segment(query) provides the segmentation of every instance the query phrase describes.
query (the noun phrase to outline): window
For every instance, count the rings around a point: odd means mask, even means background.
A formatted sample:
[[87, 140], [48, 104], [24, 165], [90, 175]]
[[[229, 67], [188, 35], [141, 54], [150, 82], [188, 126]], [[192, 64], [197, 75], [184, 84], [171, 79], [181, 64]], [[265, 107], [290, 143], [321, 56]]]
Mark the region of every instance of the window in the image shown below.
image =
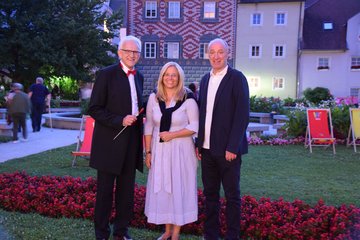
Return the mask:
[[360, 57], [352, 57], [351, 60], [351, 69], [354, 70], [360, 70]]
[[144, 45], [145, 50], [144, 53], [144, 58], [149, 58], [153, 59], [156, 58], [156, 43], [154, 42], [145, 42]]
[[251, 16], [251, 25], [256, 26], [262, 25], [262, 17], [261, 13], [253, 13]]
[[157, 18], [157, 2], [155, 1], [146, 1], [145, 4], [145, 18]]
[[249, 57], [252, 58], [261, 58], [261, 46], [259, 45], [250, 45], [249, 52]]
[[165, 58], [174, 59], [178, 59], [179, 57], [179, 43], [175, 42], [166, 42], [164, 46], [164, 52]]
[[260, 82], [260, 78], [258, 77], [249, 77], [248, 80], [249, 88], [253, 89], [257, 89], [261, 86], [259, 86]]
[[280, 77], [274, 77], [273, 80], [273, 90], [285, 89], [284, 88], [284, 78]]
[[179, 19], [180, 17], [180, 2], [178, 1], [170, 1], [168, 4], [168, 18], [171, 19]]
[[360, 93], [359, 95], [360, 89], [358, 88], [350, 88], [350, 95], [353, 99], [353, 102], [359, 102], [360, 98], [359, 100], [360, 95]]
[[333, 23], [331, 22], [327, 22], [323, 23], [323, 29], [326, 30], [332, 30], [333, 28]]
[[284, 58], [285, 56], [285, 46], [283, 45], [275, 45], [273, 51], [273, 58]]
[[286, 25], [286, 19], [287, 21], [286, 17], [287, 17], [286, 13], [282, 12], [279, 12], [275, 14], [275, 25]]
[[200, 50], [199, 55], [200, 59], [209, 59], [208, 52], [208, 43], [200, 43]]
[[206, 19], [215, 19], [216, 15], [216, 2], [209, 1], [205, 1], [204, 4], [204, 13], [203, 18]]
[[320, 70], [328, 70], [329, 68], [329, 58], [322, 58], [324, 57], [318, 59], [318, 65], [317, 69]]

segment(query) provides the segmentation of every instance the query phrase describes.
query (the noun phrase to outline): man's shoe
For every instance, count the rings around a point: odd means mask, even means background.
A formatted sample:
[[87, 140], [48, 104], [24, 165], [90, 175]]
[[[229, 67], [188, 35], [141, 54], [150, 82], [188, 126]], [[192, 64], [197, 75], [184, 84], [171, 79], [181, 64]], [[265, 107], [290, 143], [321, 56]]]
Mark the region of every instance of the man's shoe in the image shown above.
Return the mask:
[[13, 143], [16, 144], [14, 143], [19, 143], [19, 140], [14, 140]]
[[121, 236], [113, 236], [113, 239], [116, 240], [133, 240], [130, 235], [126, 233], [127, 234], [125, 234]]

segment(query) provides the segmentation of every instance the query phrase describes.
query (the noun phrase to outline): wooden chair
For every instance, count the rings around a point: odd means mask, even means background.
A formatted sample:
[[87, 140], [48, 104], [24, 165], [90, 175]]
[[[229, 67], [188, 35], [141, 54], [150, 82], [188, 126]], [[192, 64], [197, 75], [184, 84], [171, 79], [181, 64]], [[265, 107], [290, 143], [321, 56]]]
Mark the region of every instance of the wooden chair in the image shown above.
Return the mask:
[[360, 141], [357, 142], [357, 140], [360, 140], [360, 109], [358, 108], [350, 108], [349, 110], [350, 120], [350, 124], [348, 136], [347, 141], [347, 146], [349, 146], [353, 145], [354, 151], [357, 152], [356, 146], [359, 145], [360, 145]]
[[[81, 157], [88, 158], [90, 157], [91, 148], [93, 131], [95, 123], [95, 121], [91, 116], [87, 115], [83, 115], [81, 123], [80, 128], [76, 150], [71, 152], [71, 153], [74, 157], [73, 158], [72, 164], [73, 168], [76, 165], [76, 161], [77, 157]], [[82, 139], [82, 136], [84, 121], [85, 123], [84, 137]]]
[[318, 147], [316, 146], [325, 147], [329, 147], [331, 144], [333, 148], [333, 153], [336, 154], [335, 145], [336, 140], [333, 134], [333, 129], [330, 109], [307, 109], [307, 126], [305, 140], [305, 147], [310, 149], [310, 153], [312, 153], [312, 147]]

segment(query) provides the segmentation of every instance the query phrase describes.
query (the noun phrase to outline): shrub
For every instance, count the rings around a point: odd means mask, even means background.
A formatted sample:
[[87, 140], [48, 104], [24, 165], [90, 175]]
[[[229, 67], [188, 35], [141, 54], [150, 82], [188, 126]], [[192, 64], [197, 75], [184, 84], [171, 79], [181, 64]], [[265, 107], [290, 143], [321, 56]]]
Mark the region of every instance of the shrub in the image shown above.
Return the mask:
[[282, 105], [280, 98], [270, 97], [258, 97], [255, 95], [254, 95], [250, 97], [250, 111], [255, 112], [265, 112], [269, 113], [274, 111], [278, 113], [281, 111]]
[[331, 109], [332, 121], [333, 125], [334, 137], [336, 138], [345, 139], [347, 136], [350, 125], [349, 109], [349, 105], [341, 105], [335, 107]]
[[289, 107], [295, 107], [296, 104], [295, 99], [294, 99], [290, 97], [286, 98], [283, 100], [283, 105]]
[[57, 99], [51, 99], [50, 106], [51, 104], [51, 108], [60, 108], [60, 98], [55, 98]]
[[300, 106], [291, 111], [288, 112], [287, 116], [289, 119], [285, 124], [285, 129], [287, 130], [287, 134], [290, 136], [298, 137], [299, 136], [305, 136], [307, 124], [306, 111], [306, 109], [302, 106]]
[[315, 105], [317, 105], [321, 103], [323, 101], [332, 100], [333, 98], [333, 97], [330, 93], [329, 89], [321, 87], [317, 87], [313, 89], [309, 88], [308, 88], [303, 91], [303, 94], [306, 100]]
[[5, 108], [6, 106], [6, 102], [5, 97], [6, 95], [5, 91], [1, 91], [0, 89], [0, 108]]
[[88, 111], [90, 99], [82, 99], [80, 103], [80, 108], [82, 116], [83, 115], [88, 115]]

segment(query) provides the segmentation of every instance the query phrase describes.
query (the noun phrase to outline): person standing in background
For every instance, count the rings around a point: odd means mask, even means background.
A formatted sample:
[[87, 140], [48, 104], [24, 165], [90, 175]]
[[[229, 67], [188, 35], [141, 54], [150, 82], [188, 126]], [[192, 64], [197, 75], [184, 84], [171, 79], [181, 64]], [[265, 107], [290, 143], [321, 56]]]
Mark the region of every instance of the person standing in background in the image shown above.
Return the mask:
[[198, 94], [199, 96], [198, 88], [198, 84], [197, 82], [193, 82], [191, 83], [190, 83], [188, 87], [189, 87], [189, 88], [193, 93], [196, 101], [198, 101]]
[[18, 83], [14, 83], [13, 86], [14, 94], [10, 102], [8, 111], [11, 116], [13, 123], [13, 143], [18, 143], [19, 141], [18, 137], [18, 133], [19, 125], [22, 129], [23, 141], [27, 141], [27, 134], [26, 119], [26, 115], [31, 112], [30, 111], [31, 104], [27, 94], [23, 92], [23, 88], [22, 84]]
[[42, 112], [43, 114], [45, 106], [51, 107], [50, 106], [51, 94], [48, 89], [43, 83], [44, 81], [42, 77], [37, 77], [36, 79], [36, 83], [30, 86], [30, 90], [28, 94], [31, 100], [32, 107], [31, 112], [31, 116], [32, 126], [33, 132], [39, 132], [41, 128]]
[[219, 239], [220, 231], [220, 222], [219, 218], [220, 204], [220, 187], [222, 183], [226, 200], [226, 208], [225, 215], [227, 227], [225, 238], [230, 240], [240, 239], [240, 225], [241, 209], [240, 186], [241, 155], [248, 153], [248, 145], [246, 135], [246, 131], [249, 121], [249, 91], [246, 77], [239, 71], [228, 66], [229, 48], [228, 44], [222, 39], [218, 38], [211, 41], [208, 46], [209, 59], [212, 70], [202, 78], [200, 86], [199, 107], [199, 131], [197, 141], [197, 151], [198, 159], [201, 160], [202, 178], [204, 188], [205, 202], [205, 211], [204, 238], [207, 240], [215, 240]]
[[[143, 125], [142, 116], [138, 116], [143, 104], [142, 99], [143, 84], [144, 80], [143, 75], [135, 69], [135, 64], [139, 61], [141, 50], [141, 41], [137, 38], [133, 36], [126, 36], [121, 39], [118, 48], [118, 54], [120, 62], [104, 68], [98, 72], [90, 100], [88, 114], [95, 119], [95, 122], [90, 159], [90, 167], [97, 169], [97, 186], [94, 221], [96, 239], [109, 239], [111, 231], [109, 224], [109, 219], [111, 215], [113, 203], [113, 196], [115, 196], [115, 218], [113, 224], [113, 240], [130, 240], [131, 238], [128, 232], [128, 226], [133, 216], [134, 193], [136, 169], [143, 172], [143, 162], [142, 129]], [[124, 130], [119, 136], [119, 131]]]

